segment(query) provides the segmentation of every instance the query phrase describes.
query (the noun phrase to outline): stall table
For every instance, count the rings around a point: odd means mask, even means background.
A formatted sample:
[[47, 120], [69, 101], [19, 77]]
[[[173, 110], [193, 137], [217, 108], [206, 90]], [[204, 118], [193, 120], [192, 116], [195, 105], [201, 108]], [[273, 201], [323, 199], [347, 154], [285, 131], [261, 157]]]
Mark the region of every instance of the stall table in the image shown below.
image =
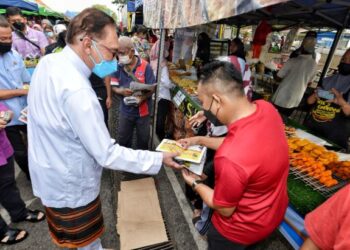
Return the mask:
[[[288, 187], [289, 204], [284, 220], [279, 227], [279, 231], [288, 241], [294, 249], [299, 249], [307, 237], [307, 233], [304, 227], [304, 218], [306, 214], [312, 211], [328, 199], [327, 198], [337, 191], [337, 189], [331, 189], [328, 195], [323, 194], [303, 181], [291, 168], [287, 183]], [[178, 112], [181, 112], [183, 119], [187, 120], [192, 116], [202, 109], [199, 101], [196, 96], [191, 95], [178, 85], [172, 91], [172, 101]], [[288, 118], [285, 122], [286, 125], [311, 133], [307, 128]], [[328, 142], [327, 149], [338, 151], [342, 148], [333, 143], [329, 142], [323, 138], [319, 138], [320, 140], [324, 140]], [[184, 129], [189, 129], [188, 127], [184, 126]]]

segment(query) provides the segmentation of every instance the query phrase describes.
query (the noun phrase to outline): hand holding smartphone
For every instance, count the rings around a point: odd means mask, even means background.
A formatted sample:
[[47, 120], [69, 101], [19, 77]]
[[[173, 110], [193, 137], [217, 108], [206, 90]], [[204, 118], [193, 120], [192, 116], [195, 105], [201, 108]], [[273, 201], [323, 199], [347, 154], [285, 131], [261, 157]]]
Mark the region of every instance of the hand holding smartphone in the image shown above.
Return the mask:
[[334, 92], [333, 94], [332, 92], [321, 89], [317, 89], [317, 93], [318, 97], [322, 98], [323, 99], [330, 100], [334, 100], [335, 98]]

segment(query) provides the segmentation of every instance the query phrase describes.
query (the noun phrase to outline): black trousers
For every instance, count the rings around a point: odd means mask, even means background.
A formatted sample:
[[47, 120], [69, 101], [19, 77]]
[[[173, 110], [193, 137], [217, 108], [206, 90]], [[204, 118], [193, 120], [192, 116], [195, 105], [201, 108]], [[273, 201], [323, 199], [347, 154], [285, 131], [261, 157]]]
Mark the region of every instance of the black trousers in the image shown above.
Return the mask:
[[6, 127], [6, 133], [9, 140], [14, 150], [14, 156], [17, 163], [21, 169], [26, 175], [29, 181], [30, 177], [28, 166], [28, 151], [27, 146], [25, 141], [27, 136], [27, 126], [25, 125], [14, 125], [16, 126], [12, 126]]
[[247, 249], [247, 246], [236, 243], [229, 240], [222, 236], [216, 229], [213, 225], [214, 224], [210, 224], [209, 229], [207, 234], [208, 242], [208, 250], [242, 250]]
[[[15, 178], [14, 161], [13, 157], [10, 157], [6, 165], [0, 166], [0, 204], [7, 210], [11, 217], [12, 221], [17, 221], [25, 218], [27, 214], [27, 210], [25, 204], [20, 195], [18, 188], [17, 189]], [[0, 215], [0, 237], [5, 234], [8, 228], [7, 224]]]
[[136, 128], [136, 149], [145, 150], [149, 150], [150, 128], [150, 116], [140, 117], [131, 117], [124, 114], [120, 112], [119, 119], [119, 124], [118, 133], [119, 141], [119, 145], [130, 148], [132, 147], [134, 129]]
[[171, 101], [164, 99], [160, 99], [158, 103], [157, 119], [156, 128], [156, 133], [160, 141], [164, 139], [165, 137], [165, 129], [166, 119], [169, 113], [171, 102]]

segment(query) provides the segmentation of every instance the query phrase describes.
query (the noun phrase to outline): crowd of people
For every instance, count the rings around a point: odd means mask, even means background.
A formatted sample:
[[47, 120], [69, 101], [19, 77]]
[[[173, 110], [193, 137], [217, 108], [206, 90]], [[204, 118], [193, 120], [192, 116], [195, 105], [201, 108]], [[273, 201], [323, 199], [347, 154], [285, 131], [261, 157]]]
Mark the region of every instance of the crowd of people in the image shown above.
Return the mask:
[[[251, 72], [246, 62], [243, 42], [238, 39], [232, 40], [230, 56], [219, 58], [211, 62], [208, 56], [208, 36], [204, 33], [199, 35], [197, 56], [204, 62], [199, 73], [198, 96], [203, 109], [189, 120], [192, 127], [203, 128], [202, 134], [178, 140], [183, 146], [200, 145], [207, 147], [208, 152], [203, 175], [198, 176], [186, 170], [175, 160], [177, 153], [162, 153], [149, 151], [150, 143], [151, 116], [153, 107], [152, 97], [159, 86], [156, 126], [157, 135], [161, 140], [167, 136], [165, 124], [171, 103], [170, 91], [174, 86], [170, 80], [167, 60], [171, 55], [171, 40], [166, 40], [164, 54], [160, 55], [159, 43], [145, 27], [139, 26], [131, 37], [118, 35], [115, 21], [105, 13], [93, 8], [86, 9], [73, 18], [68, 26], [59, 22], [54, 27], [48, 19], [30, 27], [18, 8], [7, 8], [6, 17], [0, 17], [0, 204], [10, 213], [12, 222], [42, 222], [46, 217], [52, 241], [59, 247], [102, 250], [100, 236], [105, 232], [99, 194], [102, 170], [106, 168], [140, 174], [156, 175], [163, 165], [180, 171], [187, 186], [186, 194], [196, 208], [193, 221], [199, 232], [207, 237], [209, 249], [247, 249], [268, 237], [281, 223], [288, 205], [287, 180], [289, 169], [288, 145], [285, 137], [283, 121], [278, 111], [286, 115], [301, 101], [301, 94], [286, 101], [291, 82], [297, 80], [301, 82], [297, 92], [304, 91], [316, 68], [312, 47], [315, 38], [311, 36], [276, 76], [281, 82], [272, 104], [262, 100], [252, 102]], [[342, 223], [350, 218], [344, 211], [350, 202], [341, 203], [341, 197], [348, 195], [348, 187], [305, 218], [310, 238], [305, 242], [304, 249], [331, 248], [337, 246], [341, 249], [349, 248], [348, 231]], [[326, 102], [335, 105], [332, 119], [340, 123], [350, 114], [348, 74], [350, 76], [350, 51], [344, 55], [337, 75], [323, 81], [323, 88], [332, 92], [335, 98]], [[34, 195], [41, 199], [45, 212], [26, 208], [17, 188], [14, 173], [14, 159], [31, 182]], [[29, 233], [24, 230], [9, 227], [0, 216], [0, 244], [14, 244], [25, 239]], [[119, 102], [119, 123], [116, 142], [111, 136], [108, 129], [108, 111], [112, 105], [112, 95], [116, 95]], [[342, 213], [334, 212], [337, 221], [324, 220], [333, 226], [329, 236], [318, 220], [335, 206]], [[32, 77], [27, 71], [23, 60], [29, 57], [41, 57]], [[308, 103], [315, 106], [312, 118], [323, 117], [318, 110], [323, 103], [316, 93], [309, 98]], [[27, 125], [19, 118], [27, 106]], [[136, 146], [132, 150], [134, 129], [136, 133]], [[296, 77], [295, 73], [306, 69], [311, 70]], [[155, 79], [159, 67], [160, 83]], [[322, 238], [326, 233], [328, 241]]]

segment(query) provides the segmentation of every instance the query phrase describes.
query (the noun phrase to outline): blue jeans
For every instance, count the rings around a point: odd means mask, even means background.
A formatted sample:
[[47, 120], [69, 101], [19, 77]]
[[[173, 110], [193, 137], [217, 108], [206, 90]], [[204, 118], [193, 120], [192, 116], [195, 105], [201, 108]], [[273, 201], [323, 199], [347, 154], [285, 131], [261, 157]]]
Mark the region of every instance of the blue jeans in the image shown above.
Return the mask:
[[140, 117], [133, 117], [120, 113], [119, 120], [118, 136], [119, 138], [119, 145], [130, 148], [132, 147], [132, 138], [134, 129], [136, 128], [136, 149], [145, 150], [149, 150], [150, 128], [150, 116]]

